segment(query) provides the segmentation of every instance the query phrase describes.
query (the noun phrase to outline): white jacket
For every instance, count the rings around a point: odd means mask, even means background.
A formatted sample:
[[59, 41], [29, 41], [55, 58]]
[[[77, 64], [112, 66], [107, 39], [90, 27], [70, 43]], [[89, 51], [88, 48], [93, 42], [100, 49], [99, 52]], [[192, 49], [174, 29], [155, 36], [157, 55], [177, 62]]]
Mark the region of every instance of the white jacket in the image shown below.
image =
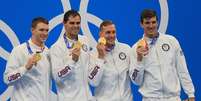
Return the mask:
[[[57, 91], [58, 97], [58, 101], [92, 101], [93, 99], [88, 83], [88, 74], [89, 54], [88, 55], [89, 50], [89, 46], [87, 40], [88, 39], [84, 36], [79, 35], [78, 38], [78, 39], [82, 44], [81, 54], [78, 61], [76, 62], [75, 63], [72, 59], [71, 53], [72, 49], [68, 49], [65, 42], [64, 37], [60, 37], [56, 43], [50, 48], [50, 53], [52, 66], [52, 70], [53, 76], [56, 82]], [[69, 43], [67, 44], [71, 45], [73, 42], [72, 40], [68, 39], [67, 39]]]
[[26, 42], [14, 48], [11, 53], [8, 60], [4, 74], [4, 82], [10, 86], [14, 86], [14, 88], [13, 92], [11, 96], [11, 101], [49, 101], [50, 95], [50, 90], [51, 92], [50, 85], [50, 66], [48, 52], [49, 52], [47, 47], [46, 46], [42, 53], [40, 53], [41, 57], [42, 57], [41, 60], [38, 61], [36, 65], [35, 65], [29, 70], [26, 69], [25, 66], [26, 65], [29, 58], [38, 51], [41, 51], [41, 48], [32, 43], [31, 40], [28, 40], [30, 48], [33, 53], [33, 54], [29, 53]]
[[159, 36], [154, 42], [152, 39], [148, 39], [147, 41], [149, 49], [149, 53], [145, 56], [141, 62], [137, 62], [137, 55], [136, 50], [137, 44], [135, 44], [132, 48], [131, 53], [131, 55], [130, 75], [134, 83], [140, 86], [139, 92], [145, 97], [160, 97], [158, 98], [169, 97], [180, 96], [181, 87], [180, 82], [186, 94], [190, 97], [194, 97], [194, 92], [195, 92], [193, 84], [187, 69], [185, 58], [184, 56], [181, 48], [178, 41], [173, 36], [165, 34], [159, 34]]
[[132, 96], [130, 84], [129, 69], [129, 64], [130, 62], [129, 57], [129, 53], [130, 47], [127, 45], [122, 43], [116, 42], [116, 44], [114, 48], [111, 52], [107, 52], [105, 57], [103, 61], [103, 59], [96, 58], [98, 57], [98, 53], [96, 52], [95, 51], [90, 60], [90, 65], [89, 80], [91, 85], [95, 87], [95, 96], [97, 100], [98, 101], [132, 101]]

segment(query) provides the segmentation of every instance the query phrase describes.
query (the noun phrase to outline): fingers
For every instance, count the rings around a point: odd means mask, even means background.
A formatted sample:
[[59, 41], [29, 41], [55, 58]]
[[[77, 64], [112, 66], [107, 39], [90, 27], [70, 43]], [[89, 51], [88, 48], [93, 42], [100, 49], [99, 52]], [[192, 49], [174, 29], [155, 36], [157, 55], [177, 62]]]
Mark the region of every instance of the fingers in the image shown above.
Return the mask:
[[137, 54], [137, 61], [142, 61], [143, 57], [147, 55], [148, 53], [148, 49], [141, 46], [139, 46], [139, 48], [138, 46], [136, 50]]
[[81, 52], [81, 49], [79, 48], [75, 48], [72, 50], [72, 54], [75, 55], [79, 56]]
[[26, 65], [25, 66], [26, 69], [30, 70], [32, 67], [32, 66], [37, 64], [37, 59], [36, 61], [35, 56], [34, 56], [30, 58], [29, 59]]
[[102, 43], [98, 43], [96, 48], [97, 48], [98, 51], [105, 51], [105, 45]]
[[79, 59], [79, 57], [81, 53], [81, 48], [74, 48], [72, 51], [72, 55], [71, 53], [72, 57], [72, 61], [73, 59], [76, 63]]
[[138, 47], [137, 50], [136, 50], [138, 55], [140, 55], [144, 56], [148, 54], [148, 49], [147, 49], [143, 47]]
[[105, 53], [105, 45], [101, 43], [98, 43], [97, 45], [98, 57], [103, 59], [105, 55], [106, 51]]

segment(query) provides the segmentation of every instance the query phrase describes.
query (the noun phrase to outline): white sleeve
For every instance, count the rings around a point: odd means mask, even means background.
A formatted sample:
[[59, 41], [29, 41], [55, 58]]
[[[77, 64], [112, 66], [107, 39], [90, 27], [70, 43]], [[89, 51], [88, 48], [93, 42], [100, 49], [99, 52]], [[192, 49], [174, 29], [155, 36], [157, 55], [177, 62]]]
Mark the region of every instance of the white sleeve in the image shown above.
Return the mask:
[[[50, 54], [51, 60], [52, 72], [53, 78], [54, 78], [56, 82], [63, 82], [65, 79], [66, 78], [71, 74], [72, 74], [73, 70], [76, 66], [76, 62], [73, 61], [71, 57], [71, 56], [68, 55], [66, 51], [66, 54], [62, 53], [61, 50], [62, 49], [60, 49], [56, 46], [52, 46], [54, 47], [50, 48]], [[67, 58], [64, 58], [65, 57]]]
[[129, 74], [132, 82], [135, 84], [140, 86], [143, 82], [144, 76], [144, 61], [143, 60], [140, 62], [137, 61], [137, 57], [136, 48], [132, 47], [134, 48], [131, 48], [130, 55], [130, 65]]
[[20, 62], [19, 58], [22, 54], [21, 55], [20, 51], [15, 48], [14, 48], [11, 53], [7, 62], [6, 69], [4, 73], [4, 82], [9, 85], [11, 85], [15, 83], [20, 79], [21, 79], [26, 72], [28, 70], [25, 68], [25, 64], [24, 66], [21, 66], [19, 60]]
[[176, 58], [176, 66], [177, 72], [179, 76], [180, 81], [185, 93], [189, 96], [187, 97], [194, 97], [195, 90], [193, 84], [189, 73], [187, 67], [185, 59], [185, 57], [178, 41], [175, 39], [176, 51], [176, 56], [175, 54]]
[[52, 66], [51, 62], [50, 51], [48, 49], [48, 53], [47, 58], [49, 63], [50, 63], [49, 76], [49, 83], [50, 87], [49, 85], [50, 93], [51, 95], [52, 83], [53, 77], [52, 70]]
[[103, 69], [104, 60], [100, 59], [90, 56], [90, 57], [89, 72], [88, 77], [90, 85], [94, 86], [94, 87], [98, 86], [102, 78], [103, 74], [104, 67]]

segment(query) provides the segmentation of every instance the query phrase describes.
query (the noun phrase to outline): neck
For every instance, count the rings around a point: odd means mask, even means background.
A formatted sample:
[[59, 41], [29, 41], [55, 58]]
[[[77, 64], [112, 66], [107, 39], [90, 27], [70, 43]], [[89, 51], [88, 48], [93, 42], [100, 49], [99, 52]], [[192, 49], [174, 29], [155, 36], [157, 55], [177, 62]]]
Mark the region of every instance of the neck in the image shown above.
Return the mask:
[[153, 38], [157, 37], [159, 33], [157, 32], [153, 33], [155, 34], [149, 34], [145, 33], [145, 37], [152, 38]]
[[42, 42], [37, 41], [33, 36], [31, 39], [31, 40], [33, 43], [39, 47], [44, 47], [44, 43]]
[[72, 40], [78, 40], [78, 35], [75, 35], [67, 33], [67, 37]]

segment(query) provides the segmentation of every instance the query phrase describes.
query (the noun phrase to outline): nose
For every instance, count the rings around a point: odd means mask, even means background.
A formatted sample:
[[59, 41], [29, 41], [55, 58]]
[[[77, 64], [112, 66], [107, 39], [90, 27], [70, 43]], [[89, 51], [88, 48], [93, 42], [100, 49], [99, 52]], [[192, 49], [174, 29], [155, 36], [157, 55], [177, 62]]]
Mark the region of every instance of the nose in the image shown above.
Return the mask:
[[155, 25], [152, 23], [150, 23], [149, 26], [151, 28]]
[[80, 26], [80, 22], [72, 22], [71, 24], [76, 27], [79, 27]]
[[110, 33], [110, 37], [115, 37], [115, 33], [111, 34]]
[[116, 36], [115, 34], [109, 34], [108, 37], [108, 39], [113, 40], [117, 37]]
[[80, 28], [80, 24], [74, 24], [74, 26], [78, 28], [79, 26]]

